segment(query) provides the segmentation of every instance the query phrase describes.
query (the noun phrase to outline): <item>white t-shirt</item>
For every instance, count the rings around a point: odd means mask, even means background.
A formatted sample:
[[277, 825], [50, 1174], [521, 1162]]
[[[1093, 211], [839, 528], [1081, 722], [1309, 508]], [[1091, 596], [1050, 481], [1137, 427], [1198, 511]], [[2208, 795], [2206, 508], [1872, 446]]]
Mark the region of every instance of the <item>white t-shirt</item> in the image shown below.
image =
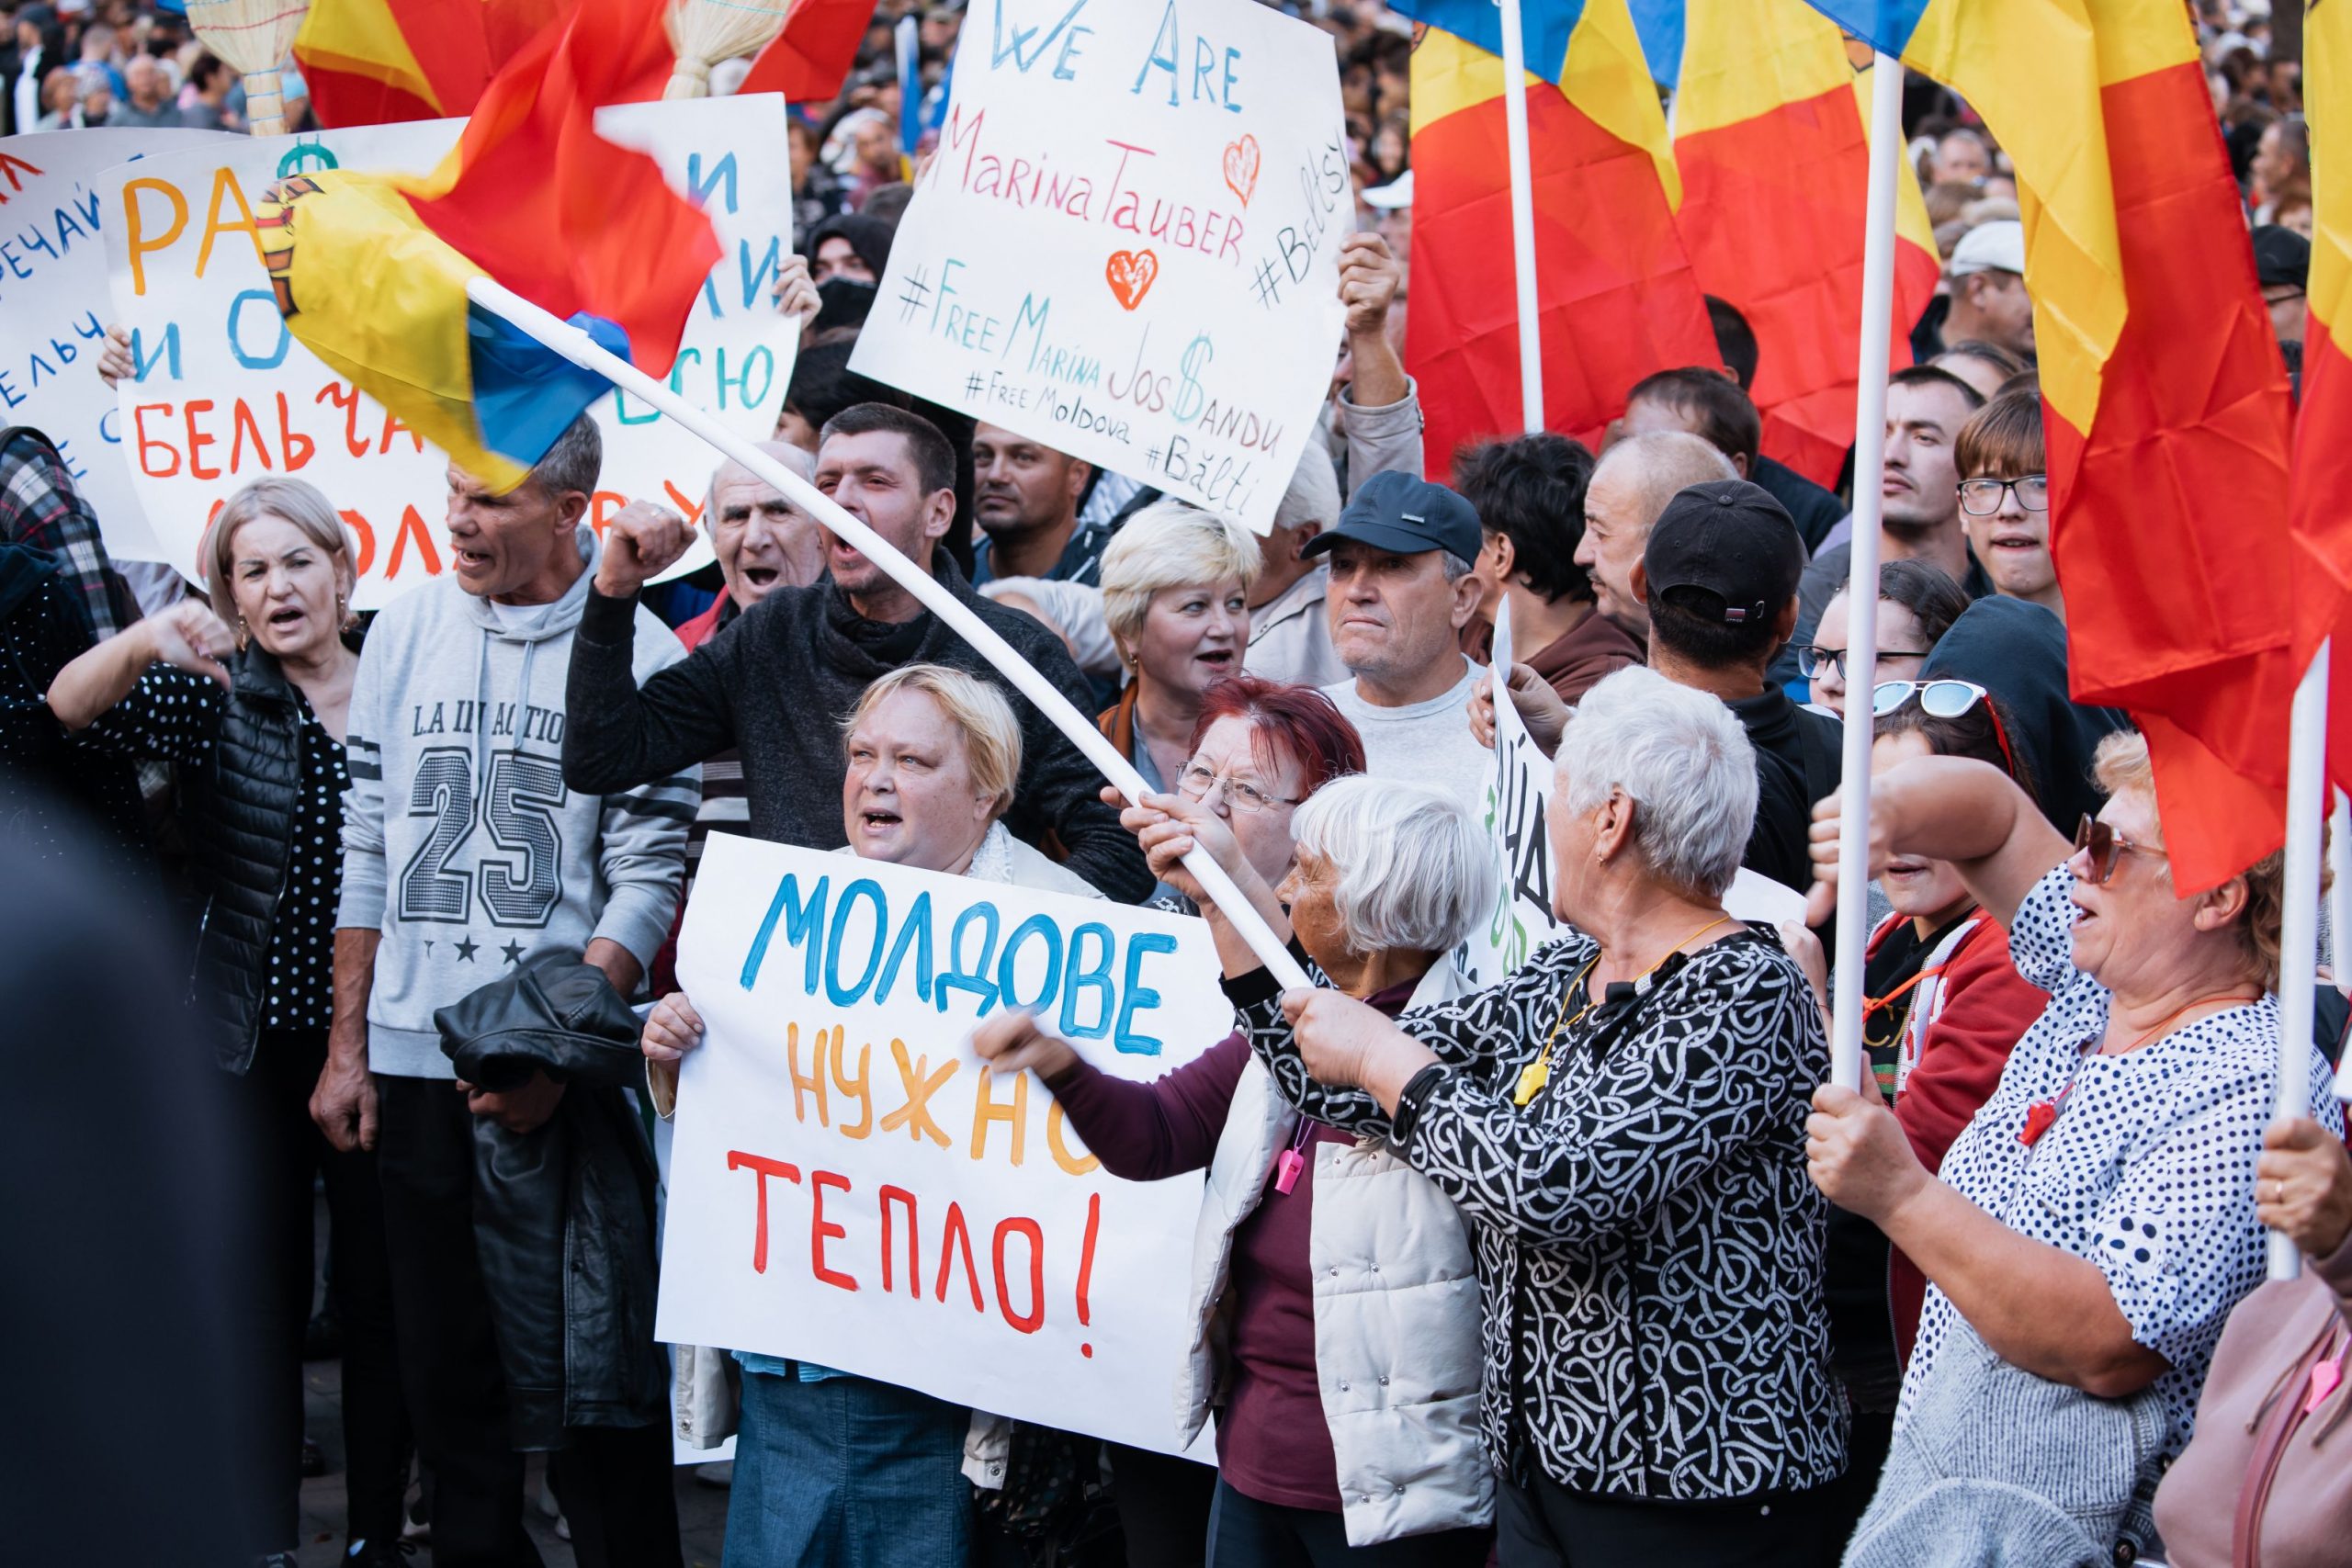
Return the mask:
[[1467, 705], [1483, 668], [1464, 658], [1462, 678], [1441, 697], [1396, 708], [1371, 704], [1359, 695], [1353, 678], [1321, 688], [1357, 729], [1364, 744], [1369, 775], [1422, 784], [1451, 795], [1474, 813], [1481, 809], [1484, 782], [1493, 754], [1477, 744], [1470, 730]]

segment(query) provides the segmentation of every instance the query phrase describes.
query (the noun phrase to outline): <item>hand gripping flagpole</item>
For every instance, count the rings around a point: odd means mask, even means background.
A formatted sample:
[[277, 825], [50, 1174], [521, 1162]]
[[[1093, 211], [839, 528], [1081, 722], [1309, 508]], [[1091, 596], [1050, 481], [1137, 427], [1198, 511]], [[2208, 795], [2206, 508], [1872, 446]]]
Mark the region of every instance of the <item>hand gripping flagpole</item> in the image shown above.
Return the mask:
[[[784, 494], [876, 565], [974, 647], [1130, 801], [1139, 801], [1148, 786], [1131, 762], [1033, 666], [954, 594], [815, 487], [657, 380], [596, 344], [587, 334], [494, 281], [478, 276], [469, 284], [469, 298], [568, 360], [611, 381], [657, 409]], [[1286, 987], [1306, 987], [1311, 982], [1225, 871], [1197, 845], [1182, 862], [1264, 965]]]
[[1522, 421], [1524, 432], [1536, 434], [1544, 429], [1541, 325], [1537, 299], [1530, 142], [1526, 103], [1527, 90], [1521, 0], [1498, 0], [1505, 88], [1504, 94], [1509, 184], [1512, 232]]
[[[2309, 1115], [2311, 1044], [2312, 1041], [2323, 831], [2330, 795], [2325, 779], [2325, 739], [2330, 643], [2324, 639], [2298, 685], [2291, 710], [2280, 964], [2278, 1058], [2274, 1091], [2273, 1121]], [[2295, 1279], [2301, 1266], [2297, 1249], [2286, 1235], [2274, 1231], [2267, 1235], [2269, 1278], [2278, 1280]], [[2340, 953], [2346, 936], [2340, 929], [2333, 934]]]
[[1831, 1069], [1832, 1082], [1860, 1091], [1863, 1071], [1863, 976], [1868, 928], [1870, 783], [1886, 392], [1891, 345], [1897, 163], [1903, 152], [1901, 109], [1904, 68], [1899, 61], [1879, 52], [1873, 68], [1856, 423], [1853, 523], [1849, 585], [1848, 695], [1843, 733]]

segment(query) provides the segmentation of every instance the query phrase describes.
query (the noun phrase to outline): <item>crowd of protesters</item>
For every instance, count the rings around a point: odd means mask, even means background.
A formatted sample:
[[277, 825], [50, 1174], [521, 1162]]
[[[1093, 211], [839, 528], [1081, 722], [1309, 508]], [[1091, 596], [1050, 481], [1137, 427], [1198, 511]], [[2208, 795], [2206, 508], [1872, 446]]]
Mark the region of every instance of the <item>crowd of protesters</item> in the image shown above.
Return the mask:
[[[2352, 1532], [2352, 1469], [2328, 1439], [2352, 1405], [2352, 1170], [2332, 1072], [2346, 1010], [2325, 985], [2297, 1116], [2273, 1121], [2286, 883], [2278, 854], [2191, 897], [2174, 886], [2146, 745], [2120, 715], [2071, 701], [2016, 182], [1967, 107], [1915, 80], [1905, 110], [1946, 277], [1889, 387], [1873, 689], [1848, 686], [1850, 501], [1764, 455], [1747, 323], [1711, 300], [1724, 365], [1647, 377], [1598, 448], [1550, 433], [1424, 451], [1419, 389], [1397, 354], [1410, 296], [1409, 31], [1376, 3], [1293, 6], [1333, 32], [1361, 209], [1336, 279], [1347, 322], [1323, 418], [1265, 535], [848, 368], [893, 239], [965, 10], [886, 2], [839, 100], [793, 111], [797, 258], [775, 290], [803, 340], [770, 453], [926, 570], [1099, 726], [1149, 788], [1125, 803], [980, 654], [880, 569], [748, 468], [716, 465], [697, 525], [645, 502], [588, 525], [604, 454], [584, 417], [508, 492], [449, 469], [447, 574], [364, 617], [338, 500], [291, 476], [244, 486], [210, 527], [203, 593], [117, 570], [67, 466], [37, 431], [0, 435], [0, 850], [12, 901], [62, 860], [174, 926], [189, 958], [174, 989], [231, 1093], [257, 1285], [231, 1337], [263, 1394], [235, 1435], [244, 1562], [295, 1562], [319, 1182], [334, 1235], [326, 1317], [341, 1358], [345, 1562], [530, 1564], [525, 1455], [541, 1450], [577, 1562], [682, 1566], [673, 1450], [733, 1438], [727, 1564], [1837, 1564], [2337, 1562]], [[958, 876], [1198, 914], [1215, 940], [1238, 1027], [1157, 1082], [1106, 1077], [1036, 1018], [1001, 1012], [970, 1043], [1000, 1073], [1034, 1072], [1113, 1175], [1201, 1182], [1171, 1448], [1215, 1422], [1217, 1468], [1021, 1424], [815, 1362], [650, 1339], [657, 1239], [646, 1131], [706, 1031], [673, 965], [678, 914], [713, 828]], [[240, 125], [243, 91], [174, 13], [0, 1], [0, 130]], [[2296, 72], [2266, 60], [2269, 14], [2206, 7], [2207, 60], [2281, 350], [2297, 363], [2312, 207]], [[1546, 827], [1560, 938], [1482, 990], [1455, 955], [1498, 893], [1480, 793], [1503, 702], [1555, 766]], [[1828, 1086], [1828, 919], [1840, 898], [1869, 903], [1860, 1091]], [[1874, 732], [1868, 885], [1838, 881], [1840, 719], [1865, 703]], [[1182, 862], [1208, 853], [1317, 983], [1285, 994]], [[1806, 919], [1768, 928], [1726, 908], [1743, 871], [1810, 893]], [[918, 17], [922, 102], [904, 102], [888, 25]], [[2265, 1285], [2265, 1225], [2301, 1251], [2301, 1279]], [[716, 564], [666, 581], [701, 528]], [[469, 835], [477, 797], [514, 818]], [[1513, 661], [1487, 663], [1506, 604]]]

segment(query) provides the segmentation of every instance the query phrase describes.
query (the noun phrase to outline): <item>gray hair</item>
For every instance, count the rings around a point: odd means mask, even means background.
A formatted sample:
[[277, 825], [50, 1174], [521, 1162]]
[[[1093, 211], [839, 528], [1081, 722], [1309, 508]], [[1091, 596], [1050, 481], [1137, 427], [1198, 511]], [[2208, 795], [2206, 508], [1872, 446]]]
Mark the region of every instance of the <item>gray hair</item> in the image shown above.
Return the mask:
[[1291, 830], [1296, 846], [1329, 862], [1339, 875], [1332, 901], [1351, 950], [1365, 953], [1393, 949], [1442, 953], [1451, 950], [1490, 912], [1498, 894], [1500, 872], [1487, 836], [1462, 804], [1431, 789], [1357, 773], [1333, 780], [1316, 791], [1294, 813]]
[[571, 492], [594, 497], [601, 472], [602, 443], [600, 431], [590, 415], [583, 412], [566, 429], [529, 471], [526, 480], [537, 483], [551, 500]]
[[341, 593], [346, 598], [355, 591], [356, 569], [349, 534], [329, 500], [311, 483], [289, 477], [266, 476], [247, 483], [227, 501], [210, 525], [207, 540], [207, 589], [210, 605], [220, 619], [233, 625], [240, 619], [233, 594], [234, 538], [241, 526], [264, 515], [277, 516], [290, 524], [333, 560]]
[[1591, 477], [1594, 481], [1620, 468], [1630, 468], [1638, 490], [1645, 525], [1654, 522], [1675, 494], [1693, 484], [1739, 479], [1737, 469], [1721, 450], [1699, 435], [1680, 431], [1648, 433], [1622, 439], [1605, 449]]
[[[804, 480], [813, 480], [814, 457], [805, 449], [779, 440], [763, 440], [754, 444], [760, 451], [775, 458], [784, 467]], [[705, 492], [702, 520], [707, 530], [717, 521], [717, 491], [721, 480], [734, 474], [741, 474], [765, 484], [765, 480], [731, 458], [727, 458], [715, 469]], [[787, 502], [801, 511], [799, 503], [787, 498]]]
[[1611, 674], [1587, 692], [1567, 722], [1555, 763], [1555, 808], [1584, 815], [1620, 792], [1634, 803], [1633, 836], [1653, 874], [1678, 887], [1719, 898], [1736, 877], [1758, 809], [1755, 753], [1739, 722], [1718, 698], [1636, 666]]
[[1342, 505], [1337, 474], [1330, 455], [1318, 440], [1308, 440], [1273, 518], [1276, 529], [1289, 530], [1309, 523], [1328, 527], [1336, 521]]

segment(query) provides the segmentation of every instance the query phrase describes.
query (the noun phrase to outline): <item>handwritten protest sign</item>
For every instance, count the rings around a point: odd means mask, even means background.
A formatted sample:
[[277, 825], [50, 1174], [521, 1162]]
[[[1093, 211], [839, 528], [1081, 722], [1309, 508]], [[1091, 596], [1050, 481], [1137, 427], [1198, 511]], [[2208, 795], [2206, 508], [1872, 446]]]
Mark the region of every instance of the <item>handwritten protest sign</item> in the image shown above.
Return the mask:
[[707, 1026], [706, 1043], [683, 1064], [672, 1155], [657, 1332], [663, 1340], [776, 1354], [868, 1375], [990, 1412], [1173, 1452], [1173, 1386], [1186, 1354], [1191, 1245], [1203, 1187], [1198, 1177], [1136, 1185], [1106, 1175], [1032, 1075], [999, 1077], [967, 1045], [975, 1022], [1002, 1005], [1030, 1008], [1104, 1072], [1147, 1081], [1182, 1066], [1230, 1030], [1213, 949], [1201, 921], [718, 834], [709, 840], [681, 934], [678, 974]]
[[87, 129], [0, 139], [0, 425], [35, 425], [55, 442], [74, 481], [104, 524], [109, 550], [123, 559], [161, 559], [164, 548], [147, 527], [125, 464], [115, 450], [120, 439], [115, 397], [96, 373], [101, 338], [113, 309], [107, 296], [102, 232], [112, 218], [101, 193], [110, 186], [103, 172], [135, 158], [238, 139], [223, 132], [178, 130]]
[[[455, 141], [463, 121], [441, 120], [255, 139], [158, 157], [116, 171], [103, 197], [115, 318], [133, 332], [137, 375], [119, 388], [121, 450], [148, 521], [174, 565], [198, 576], [205, 529], [219, 506], [242, 485], [266, 474], [292, 474], [319, 486], [357, 537], [358, 608], [375, 607], [446, 570], [446, 458], [295, 341], [276, 310], [252, 219], [259, 197], [282, 175], [327, 166], [409, 175], [428, 172]], [[791, 245], [789, 175], [781, 97], [773, 95], [621, 106], [602, 112], [599, 128], [650, 152], [710, 214], [723, 252], [693, 310], [670, 384], [744, 435], [766, 438], [783, 404], [798, 327], [775, 312], [770, 289]], [[616, 390], [594, 409], [604, 437], [604, 465], [590, 519], [600, 526], [630, 500], [654, 500], [697, 519], [716, 456], [697, 438]], [[710, 558], [701, 544], [670, 575], [693, 570]]]
[[1335, 257], [1354, 211], [1335, 63], [1328, 35], [1248, 0], [983, 0], [968, 16], [955, 61], [954, 87], [937, 149], [903, 220], [852, 368], [1266, 530], [1325, 398], [1343, 325]]
[[[1531, 953], [1568, 930], [1553, 913], [1554, 868], [1546, 817], [1554, 782], [1554, 762], [1531, 738], [1512, 704], [1497, 701], [1495, 754], [1486, 783], [1484, 818], [1501, 877], [1497, 905], [1457, 950], [1455, 957], [1472, 989], [1493, 985], [1522, 964]], [[1723, 900], [1725, 909], [1738, 919], [1768, 928], [1804, 916], [1804, 895], [1743, 867]], [[1508, 601], [1498, 606], [1492, 652], [1493, 669], [1508, 671], [1513, 657]]]

